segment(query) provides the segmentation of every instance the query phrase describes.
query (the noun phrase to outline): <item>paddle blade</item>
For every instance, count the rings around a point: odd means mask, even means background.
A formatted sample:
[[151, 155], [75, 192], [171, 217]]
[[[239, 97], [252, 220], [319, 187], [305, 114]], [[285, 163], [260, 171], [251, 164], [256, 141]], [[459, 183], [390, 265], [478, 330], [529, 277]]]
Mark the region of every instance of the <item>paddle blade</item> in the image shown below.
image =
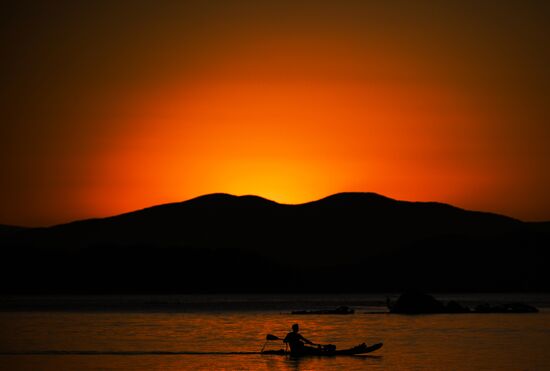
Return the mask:
[[270, 341], [277, 340], [283, 340], [281, 339], [280, 338], [276, 336], [271, 334], [267, 334], [266, 339], [266, 340]]

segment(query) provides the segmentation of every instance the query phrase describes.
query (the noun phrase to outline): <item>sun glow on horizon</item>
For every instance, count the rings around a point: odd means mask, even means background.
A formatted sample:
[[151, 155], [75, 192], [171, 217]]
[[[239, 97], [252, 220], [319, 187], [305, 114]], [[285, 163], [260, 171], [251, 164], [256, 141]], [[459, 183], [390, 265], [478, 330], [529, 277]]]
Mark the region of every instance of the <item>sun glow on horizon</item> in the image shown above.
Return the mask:
[[[211, 193], [254, 194], [283, 203], [304, 203], [340, 192], [373, 192], [396, 199], [416, 201], [439, 201], [470, 209], [492, 211], [527, 220], [548, 220], [550, 207], [548, 164], [550, 160], [548, 120], [547, 16], [533, 3], [498, 6], [447, 4], [345, 2], [218, 2], [214, 1], [110, 6], [105, 5], [50, 4], [51, 12], [16, 11], [7, 26], [2, 112], [4, 125], [0, 129], [2, 170], [0, 224], [47, 225], [84, 218], [106, 216]], [[24, 24], [30, 32], [19, 32]]]
[[[133, 113], [126, 124], [117, 124], [118, 132], [101, 157], [98, 178], [110, 180], [111, 194], [119, 188], [121, 196], [116, 203], [90, 195], [94, 205], [109, 205], [119, 210], [129, 210], [146, 205], [190, 198], [208, 193], [253, 194], [282, 203], [294, 204], [307, 202], [343, 191], [369, 191], [405, 199], [447, 199], [472, 180], [472, 168], [479, 173], [484, 171], [476, 159], [466, 169], [461, 165], [469, 153], [461, 153], [461, 146], [476, 132], [477, 114], [463, 98], [436, 85], [406, 86], [381, 82], [317, 81], [249, 81], [225, 79], [188, 82], [144, 90], [141, 96], [132, 95], [121, 111]], [[456, 189], [441, 186], [453, 179]], [[95, 213], [105, 214], [111, 212], [99, 206]], [[474, 148], [479, 144], [473, 141], [469, 145]]]

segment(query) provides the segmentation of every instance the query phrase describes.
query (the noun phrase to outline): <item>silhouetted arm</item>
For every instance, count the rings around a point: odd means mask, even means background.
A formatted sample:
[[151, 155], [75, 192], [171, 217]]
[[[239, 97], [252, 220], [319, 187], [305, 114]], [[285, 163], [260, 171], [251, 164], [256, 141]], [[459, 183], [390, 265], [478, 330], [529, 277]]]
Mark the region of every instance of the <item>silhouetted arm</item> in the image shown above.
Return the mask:
[[301, 340], [302, 340], [307, 344], [312, 345], [316, 345], [316, 344], [310, 341], [301, 335], [300, 336]]

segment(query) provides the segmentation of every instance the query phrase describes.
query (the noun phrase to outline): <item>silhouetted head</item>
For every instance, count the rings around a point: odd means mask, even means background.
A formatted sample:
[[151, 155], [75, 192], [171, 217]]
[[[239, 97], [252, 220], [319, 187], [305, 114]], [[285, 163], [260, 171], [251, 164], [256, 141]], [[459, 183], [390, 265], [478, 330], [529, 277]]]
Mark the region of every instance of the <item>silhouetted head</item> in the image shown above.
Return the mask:
[[292, 327], [293, 332], [296, 332], [296, 334], [299, 330], [299, 325], [297, 324], [293, 324]]

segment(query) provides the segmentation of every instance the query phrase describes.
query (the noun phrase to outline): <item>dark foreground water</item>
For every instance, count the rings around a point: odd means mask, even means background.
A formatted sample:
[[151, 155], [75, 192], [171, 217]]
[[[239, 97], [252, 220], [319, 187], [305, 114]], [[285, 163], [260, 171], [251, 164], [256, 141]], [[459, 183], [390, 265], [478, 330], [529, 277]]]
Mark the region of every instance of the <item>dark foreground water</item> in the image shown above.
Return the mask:
[[[454, 298], [470, 304], [486, 301], [493, 302], [519, 300], [540, 306], [541, 314], [470, 314], [410, 316], [385, 314], [384, 295], [315, 296], [290, 296], [182, 296], [152, 297], [136, 296], [114, 297], [54, 297], [2, 298], [3, 310], [0, 314], [0, 369], [6, 370], [328, 370], [550, 370], [550, 297], [543, 295], [471, 295], [437, 296], [442, 299]], [[363, 342], [372, 343], [384, 341], [383, 348], [366, 356], [310, 357], [297, 359], [285, 356], [257, 354], [263, 345], [266, 333], [283, 336], [294, 322], [300, 323], [303, 335], [316, 342], [336, 344], [341, 349]], [[342, 304], [354, 307], [357, 314], [344, 316], [332, 315], [297, 316], [288, 314], [290, 310], [334, 307]], [[269, 349], [279, 348], [281, 343], [268, 344]]]

